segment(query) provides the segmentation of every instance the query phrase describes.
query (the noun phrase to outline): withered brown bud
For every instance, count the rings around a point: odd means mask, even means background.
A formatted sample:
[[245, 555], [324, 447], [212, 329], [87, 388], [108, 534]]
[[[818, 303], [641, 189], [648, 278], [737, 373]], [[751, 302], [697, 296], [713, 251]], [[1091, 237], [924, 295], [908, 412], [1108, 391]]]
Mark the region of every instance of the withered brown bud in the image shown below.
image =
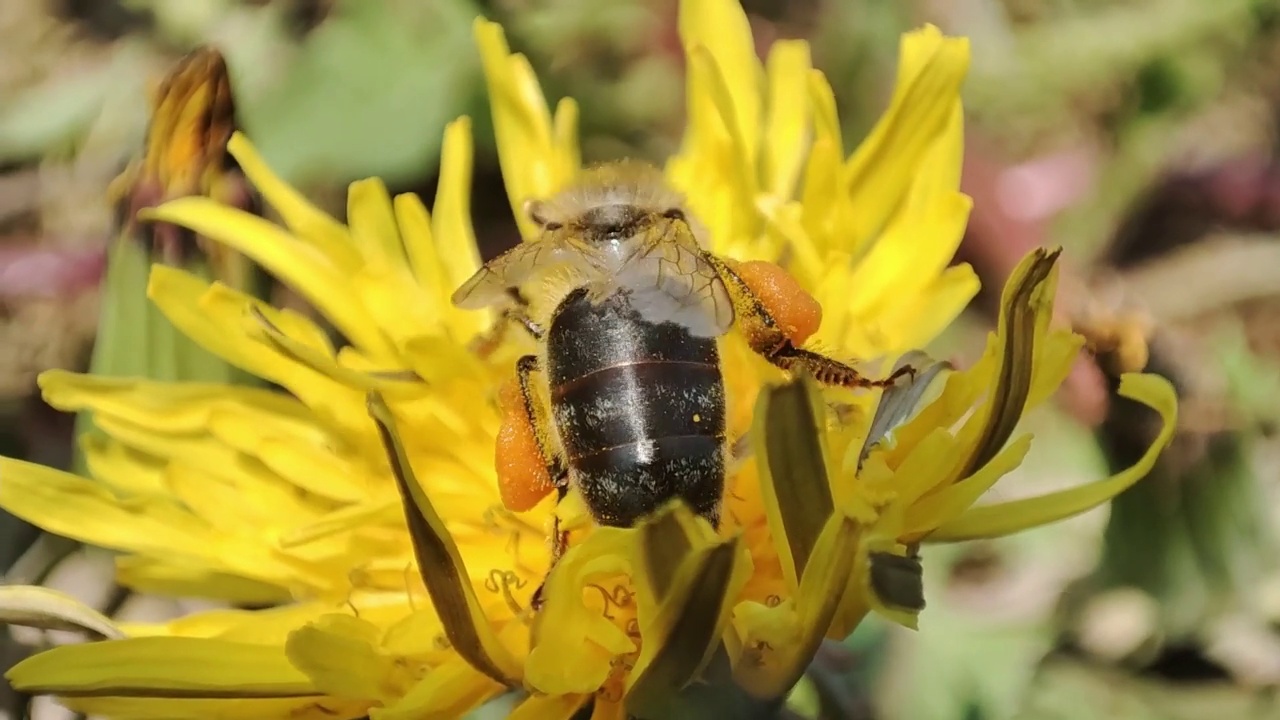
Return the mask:
[[191, 261], [196, 250], [206, 256], [219, 279], [229, 280], [228, 274], [238, 275], [229, 265], [244, 262], [216, 243], [205, 242], [186, 229], [164, 222], [138, 222], [138, 212], [181, 197], [202, 196], [257, 214], [260, 204], [226, 147], [236, 128], [235, 105], [225, 60], [219, 51], [206, 45], [183, 57], [157, 87], [152, 104], [152, 115], [141, 157], [130, 164], [113, 185], [120, 234], [144, 243], [154, 258], [169, 264], [181, 265]]

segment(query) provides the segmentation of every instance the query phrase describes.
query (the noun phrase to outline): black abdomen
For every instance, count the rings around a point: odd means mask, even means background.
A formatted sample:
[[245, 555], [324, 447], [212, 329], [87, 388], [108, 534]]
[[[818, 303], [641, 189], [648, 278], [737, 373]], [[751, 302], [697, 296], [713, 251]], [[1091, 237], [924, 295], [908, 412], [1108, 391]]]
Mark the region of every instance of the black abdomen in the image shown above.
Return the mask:
[[693, 510], [717, 525], [725, 471], [722, 451], [725, 429], [725, 397], [715, 339], [695, 337], [673, 322], [655, 325], [640, 318], [621, 292], [594, 306], [581, 288], [571, 294], [556, 308], [547, 337], [547, 363], [554, 420], [572, 475], [596, 521], [603, 525], [628, 527], [672, 498], [682, 497]]

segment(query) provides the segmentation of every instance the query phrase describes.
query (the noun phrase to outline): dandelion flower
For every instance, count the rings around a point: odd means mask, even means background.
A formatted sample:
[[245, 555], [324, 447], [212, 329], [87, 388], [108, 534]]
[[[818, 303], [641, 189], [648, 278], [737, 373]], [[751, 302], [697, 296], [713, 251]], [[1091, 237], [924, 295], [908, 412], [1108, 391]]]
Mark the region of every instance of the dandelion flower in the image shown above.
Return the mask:
[[[843, 637], [872, 610], [911, 627], [923, 606], [919, 545], [1004, 534], [1060, 519], [1102, 503], [1140, 478], [1167, 441], [1175, 410], [1171, 388], [1155, 377], [1128, 375], [1120, 391], [1159, 410], [1167, 431], [1135, 468], [1096, 484], [995, 506], [973, 506], [986, 489], [1021, 461], [1030, 438], [1012, 435], [1019, 418], [1057, 389], [1081, 344], [1076, 336], [1049, 328], [1056, 252], [1029, 255], [1005, 289], [1000, 323], [979, 363], [958, 372], [913, 353], [953, 320], [978, 289], [971, 269], [947, 266], [964, 229], [969, 202], [958, 190], [962, 132], [958, 91], [968, 60], [967, 44], [927, 27], [903, 38], [897, 89], [884, 118], [846, 159], [831, 91], [800, 42], [779, 42], [761, 67], [741, 7], [730, 0], [684, 0], [679, 24], [689, 61], [689, 120], [683, 147], [664, 170], [724, 258], [781, 262], [823, 308], [816, 342], [836, 356], [919, 363], [916, 380], [883, 392], [820, 390], [803, 378], [788, 380], [731, 335], [723, 341], [731, 438], [750, 434], [753, 455], [728, 473], [723, 521], [717, 530], [676, 502], [634, 528], [594, 527], [575, 491], [514, 510], [505, 507], [493, 465], [501, 387], [531, 344], [510, 332], [477, 356], [498, 318], [453, 308], [449, 295], [480, 266], [468, 215], [472, 139], [465, 118], [446, 129], [441, 183], [431, 213], [412, 194], [392, 198], [377, 179], [351, 185], [346, 226], [323, 214], [276, 177], [241, 135], [228, 145], [249, 179], [284, 220], [280, 226], [201, 197], [175, 200], [150, 213], [243, 253], [307, 297], [350, 343], [338, 349], [306, 318], [171, 268], [153, 268], [149, 296], [177, 327], [215, 354], [289, 392], [48, 373], [41, 380], [47, 400], [59, 408], [91, 411], [107, 439], [86, 449], [92, 481], [20, 462], [1, 462], [0, 505], [52, 531], [120, 550], [118, 576], [130, 587], [274, 608], [200, 613], [159, 625], [123, 624], [120, 638], [53, 649], [17, 665], [7, 677], [23, 691], [58, 694], [80, 711], [128, 717], [456, 717], [509, 689], [525, 692], [513, 718], [567, 718], [590, 702], [596, 718], [662, 717], [690, 690], [730, 682], [763, 699], [787, 693], [824, 637]], [[475, 28], [489, 89], [502, 170], [527, 241], [536, 235], [521, 208], [564, 189], [579, 176], [575, 103], [564, 99], [551, 114], [527, 60], [509, 52], [500, 27], [480, 19]], [[554, 521], [571, 530], [569, 548], [550, 575], [547, 537]], [[535, 613], [529, 601], [546, 576], [546, 603]]]

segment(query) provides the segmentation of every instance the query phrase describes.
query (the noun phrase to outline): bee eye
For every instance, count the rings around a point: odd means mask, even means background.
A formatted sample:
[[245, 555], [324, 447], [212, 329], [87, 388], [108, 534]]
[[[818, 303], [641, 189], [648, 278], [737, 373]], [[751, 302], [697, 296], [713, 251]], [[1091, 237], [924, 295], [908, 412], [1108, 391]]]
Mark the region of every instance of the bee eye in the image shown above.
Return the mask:
[[680, 208], [672, 208], [665, 211], [662, 216], [667, 219], [684, 221], [686, 218], [685, 214]]
[[562, 223], [553, 221], [549, 221], [542, 224], [542, 229], [545, 231], [556, 231], [562, 229], [563, 225]]

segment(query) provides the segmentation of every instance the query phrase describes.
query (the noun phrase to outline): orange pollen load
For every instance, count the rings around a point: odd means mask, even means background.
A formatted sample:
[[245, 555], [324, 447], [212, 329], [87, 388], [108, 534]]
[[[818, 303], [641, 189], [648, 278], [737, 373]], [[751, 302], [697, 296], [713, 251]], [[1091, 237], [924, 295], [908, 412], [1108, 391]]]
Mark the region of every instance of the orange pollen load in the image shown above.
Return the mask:
[[822, 307], [785, 269], [771, 262], [757, 260], [731, 264], [732, 268], [751, 291], [790, 341], [797, 346], [801, 345], [819, 329], [822, 318]]
[[495, 465], [501, 499], [505, 507], [514, 512], [523, 512], [532, 509], [555, 488], [541, 453], [535, 430], [525, 409], [518, 383], [513, 379], [504, 385], [500, 393], [500, 405], [502, 420], [495, 448]]

